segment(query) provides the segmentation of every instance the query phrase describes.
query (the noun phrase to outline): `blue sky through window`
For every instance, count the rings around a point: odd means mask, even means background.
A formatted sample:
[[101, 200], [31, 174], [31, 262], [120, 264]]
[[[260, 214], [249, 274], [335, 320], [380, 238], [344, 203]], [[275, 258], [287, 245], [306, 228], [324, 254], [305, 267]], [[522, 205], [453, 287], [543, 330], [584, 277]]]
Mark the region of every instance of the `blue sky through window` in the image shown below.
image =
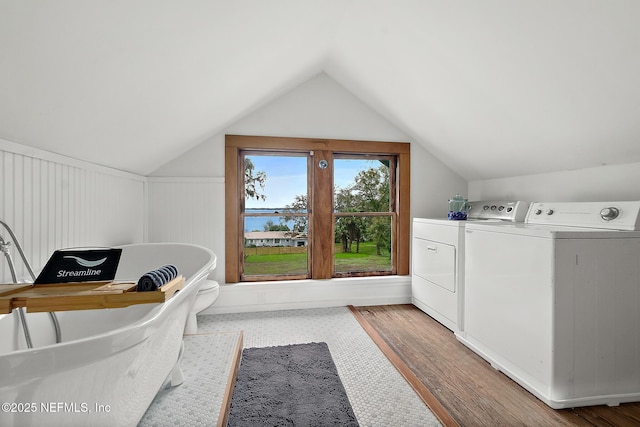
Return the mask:
[[[266, 200], [246, 199], [245, 204], [246, 209], [258, 209], [281, 208], [292, 203], [296, 195], [307, 194], [307, 158], [295, 156], [268, 156], [252, 155], [247, 157], [251, 159], [255, 167], [254, 172], [264, 171], [267, 176], [264, 190], [257, 189], [266, 196]], [[335, 159], [334, 185], [341, 188], [351, 185], [358, 171], [379, 165], [378, 161], [353, 159]]]
[[267, 176], [264, 189], [256, 188], [259, 192], [266, 195], [266, 200], [245, 199], [245, 207], [248, 209], [258, 209], [281, 208], [292, 203], [296, 195], [302, 195], [307, 193], [307, 158], [294, 156], [259, 156], [253, 155], [246, 157], [250, 158], [254, 165], [254, 173], [261, 171], [265, 172]]

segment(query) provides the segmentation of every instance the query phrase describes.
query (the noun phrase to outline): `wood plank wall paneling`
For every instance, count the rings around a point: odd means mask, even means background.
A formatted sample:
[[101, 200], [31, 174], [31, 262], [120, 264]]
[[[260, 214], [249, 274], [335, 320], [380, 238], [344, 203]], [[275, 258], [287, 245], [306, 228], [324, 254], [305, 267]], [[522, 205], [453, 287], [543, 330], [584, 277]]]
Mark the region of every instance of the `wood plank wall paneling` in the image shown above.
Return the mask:
[[[107, 246], [142, 241], [144, 237], [144, 177], [80, 162], [72, 158], [67, 163], [59, 156], [53, 159], [17, 152], [0, 150], [0, 218], [12, 228], [24, 250], [25, 254], [35, 270], [40, 270], [54, 249], [78, 246]], [[3, 255], [0, 264], [0, 281], [7, 282], [12, 278]], [[19, 277], [29, 277], [14, 247], [11, 252], [16, 264]], [[0, 232], [5, 240], [11, 240], [2, 226]]]
[[203, 179], [175, 178], [168, 178], [159, 180], [150, 178], [147, 185], [148, 220], [147, 237], [147, 242], [180, 242], [198, 244], [213, 249], [223, 240], [219, 228], [224, 222], [224, 180], [220, 178]]

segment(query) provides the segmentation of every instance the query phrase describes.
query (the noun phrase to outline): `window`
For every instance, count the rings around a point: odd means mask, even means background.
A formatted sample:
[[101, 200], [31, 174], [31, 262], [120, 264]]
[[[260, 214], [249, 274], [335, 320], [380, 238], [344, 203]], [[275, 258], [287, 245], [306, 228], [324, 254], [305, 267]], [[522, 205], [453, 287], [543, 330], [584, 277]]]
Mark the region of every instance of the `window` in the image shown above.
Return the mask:
[[[226, 140], [225, 176], [226, 196], [226, 282], [231, 283], [242, 281], [295, 279], [303, 278], [322, 279], [337, 277], [400, 274], [409, 274], [409, 190], [410, 144], [403, 143], [243, 136], [227, 135]], [[265, 244], [256, 245], [262, 238]]]
[[[239, 197], [240, 209], [239, 220], [244, 239], [243, 255], [241, 261], [241, 280], [268, 280], [276, 278], [296, 279], [309, 277], [309, 255], [306, 243], [308, 232], [308, 214], [306, 208], [306, 201], [308, 197], [308, 179], [309, 153], [289, 152], [266, 150], [247, 150], [243, 149], [239, 151], [240, 189]], [[253, 247], [247, 242], [256, 237], [262, 238], [260, 247]]]
[[367, 272], [372, 273], [389, 274], [394, 273], [393, 252], [391, 245], [394, 240], [392, 230], [396, 216], [394, 207], [395, 199], [389, 196], [395, 193], [394, 182], [390, 179], [396, 169], [396, 156], [354, 155], [334, 154], [334, 232], [336, 243], [334, 250], [334, 277]]

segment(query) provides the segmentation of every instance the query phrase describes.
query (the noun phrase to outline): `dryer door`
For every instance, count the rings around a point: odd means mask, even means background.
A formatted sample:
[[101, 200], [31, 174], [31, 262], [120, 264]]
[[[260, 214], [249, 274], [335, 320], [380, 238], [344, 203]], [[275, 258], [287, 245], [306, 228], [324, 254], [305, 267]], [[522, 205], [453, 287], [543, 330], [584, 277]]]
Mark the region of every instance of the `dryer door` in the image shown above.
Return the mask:
[[414, 251], [415, 255], [413, 265], [414, 274], [451, 292], [455, 292], [455, 276], [456, 266], [455, 247], [451, 245], [424, 239], [414, 238]]

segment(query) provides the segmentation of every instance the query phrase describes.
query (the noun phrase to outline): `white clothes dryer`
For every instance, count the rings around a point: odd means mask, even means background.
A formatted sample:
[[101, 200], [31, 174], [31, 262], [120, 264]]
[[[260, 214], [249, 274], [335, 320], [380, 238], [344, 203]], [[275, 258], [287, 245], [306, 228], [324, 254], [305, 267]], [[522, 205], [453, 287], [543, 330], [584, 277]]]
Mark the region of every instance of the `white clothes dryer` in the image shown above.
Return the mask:
[[455, 331], [463, 329], [464, 277], [464, 228], [466, 224], [478, 221], [493, 221], [504, 222], [523, 221], [528, 209], [529, 203], [520, 201], [479, 201], [470, 203], [467, 220], [414, 218], [413, 223], [412, 252], [412, 303], [417, 307], [451, 330]]
[[640, 230], [640, 202], [573, 203], [532, 203], [524, 224], [494, 224], [470, 223], [466, 227], [464, 331], [455, 333], [458, 339], [552, 408], [561, 408], [640, 401]]

